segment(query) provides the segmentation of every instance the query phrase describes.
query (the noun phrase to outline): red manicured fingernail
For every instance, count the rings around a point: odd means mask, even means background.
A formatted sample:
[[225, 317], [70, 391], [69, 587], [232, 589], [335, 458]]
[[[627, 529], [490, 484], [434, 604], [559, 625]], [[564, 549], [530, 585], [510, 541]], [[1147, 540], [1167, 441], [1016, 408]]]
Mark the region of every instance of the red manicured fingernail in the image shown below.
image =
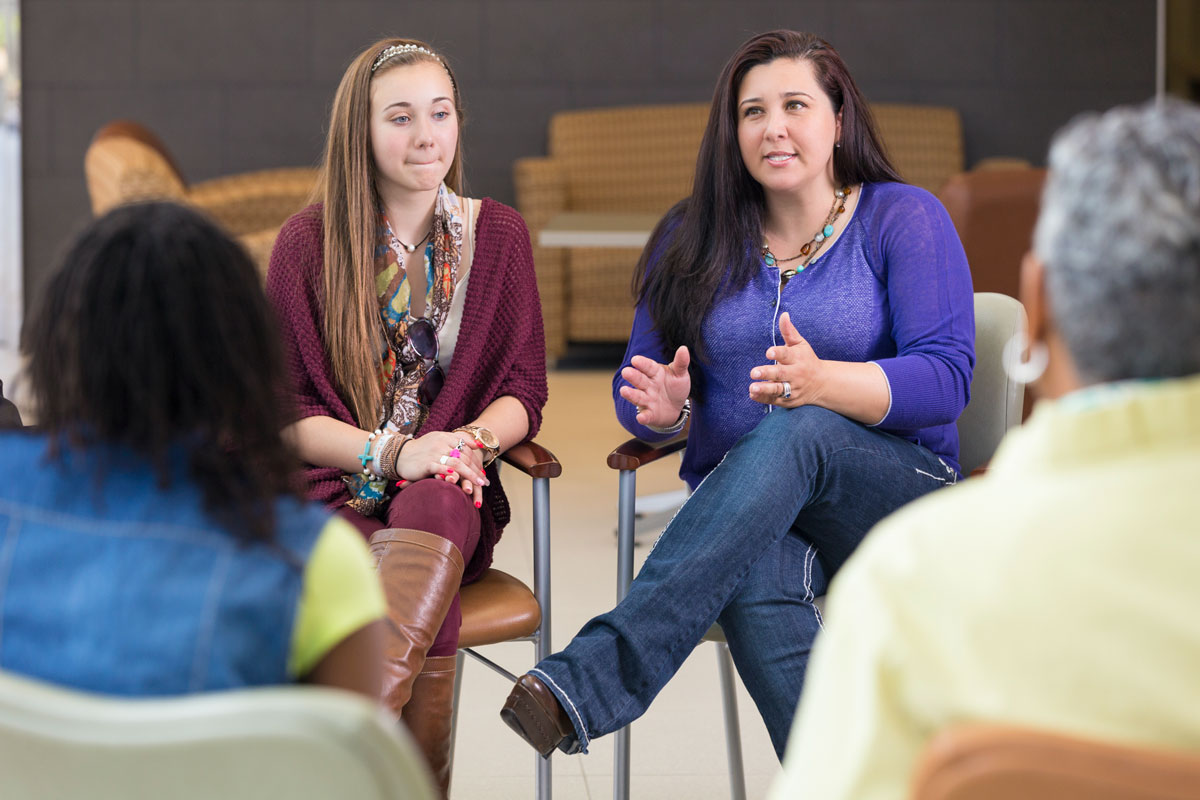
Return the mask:
[[474, 506], [478, 509], [480, 509], [482, 504], [481, 501], [475, 501]]
[[396, 486], [398, 487], [402, 487], [408, 484], [408, 482], [406, 479], [402, 479], [397, 482]]

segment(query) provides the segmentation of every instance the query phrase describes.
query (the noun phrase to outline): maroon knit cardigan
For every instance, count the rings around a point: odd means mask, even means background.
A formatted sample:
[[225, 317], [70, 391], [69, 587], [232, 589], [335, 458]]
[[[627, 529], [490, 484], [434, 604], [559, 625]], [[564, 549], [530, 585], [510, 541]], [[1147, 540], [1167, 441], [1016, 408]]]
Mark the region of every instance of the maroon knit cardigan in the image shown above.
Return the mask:
[[[528, 231], [521, 216], [513, 209], [485, 197], [478, 217], [475, 246], [460, 330], [445, 383], [421, 431], [452, 430], [475, 419], [492, 401], [507, 394], [524, 404], [529, 418], [529, 439], [537, 433], [548, 394], [543, 326]], [[286, 358], [295, 386], [294, 408], [297, 419], [323, 414], [360, 427], [336, 388], [324, 342], [322, 205], [317, 203], [292, 216], [281, 229], [271, 255], [266, 287], [281, 324]], [[490, 486], [484, 488], [480, 543], [464, 575], [464, 583], [476, 579], [491, 563], [494, 546], [511, 514], [494, 465], [488, 469]], [[313, 467], [305, 472], [309, 497], [335, 509], [350, 500], [339, 469]]]

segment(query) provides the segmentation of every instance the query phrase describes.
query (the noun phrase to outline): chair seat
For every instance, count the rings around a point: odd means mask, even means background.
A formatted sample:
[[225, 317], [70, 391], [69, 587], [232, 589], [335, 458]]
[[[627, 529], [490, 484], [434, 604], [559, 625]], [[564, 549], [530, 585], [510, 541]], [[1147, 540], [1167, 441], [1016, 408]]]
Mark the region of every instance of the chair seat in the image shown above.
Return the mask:
[[465, 648], [497, 643], [529, 636], [536, 632], [541, 621], [540, 608], [534, 595], [525, 583], [499, 569], [488, 569], [477, 582], [462, 587], [460, 594], [463, 619], [459, 639], [459, 646]]

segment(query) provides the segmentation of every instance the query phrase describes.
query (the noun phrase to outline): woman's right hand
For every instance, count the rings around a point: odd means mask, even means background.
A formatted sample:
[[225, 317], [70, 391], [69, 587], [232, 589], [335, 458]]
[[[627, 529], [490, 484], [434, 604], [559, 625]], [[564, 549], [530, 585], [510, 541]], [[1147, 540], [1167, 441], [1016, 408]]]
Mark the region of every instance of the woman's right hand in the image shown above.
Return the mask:
[[634, 404], [639, 409], [635, 419], [642, 425], [663, 428], [671, 427], [677, 422], [690, 392], [691, 384], [688, 369], [690, 358], [687, 346], [679, 346], [670, 364], [662, 364], [640, 355], [631, 358], [631, 365], [622, 370], [621, 376], [630, 385], [621, 387], [619, 391], [621, 397]]

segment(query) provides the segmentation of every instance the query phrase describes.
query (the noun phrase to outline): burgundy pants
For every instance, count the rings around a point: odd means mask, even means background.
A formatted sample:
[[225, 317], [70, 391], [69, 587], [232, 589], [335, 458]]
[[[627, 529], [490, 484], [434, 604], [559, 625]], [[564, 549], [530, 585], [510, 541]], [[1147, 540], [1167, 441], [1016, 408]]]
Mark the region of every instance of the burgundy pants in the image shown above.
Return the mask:
[[[465, 565], [470, 562], [480, 537], [480, 512], [474, 506], [472, 497], [459, 487], [434, 478], [425, 478], [409, 485], [392, 499], [385, 514], [386, 522], [373, 517], [366, 517], [345, 506], [339, 509], [337, 513], [357, 528], [367, 538], [377, 531], [386, 528], [415, 529], [435, 534], [452, 542], [461, 552]], [[454, 655], [457, 651], [459, 634], [462, 618], [460, 599], [457, 593], [428, 654], [434, 656]]]

